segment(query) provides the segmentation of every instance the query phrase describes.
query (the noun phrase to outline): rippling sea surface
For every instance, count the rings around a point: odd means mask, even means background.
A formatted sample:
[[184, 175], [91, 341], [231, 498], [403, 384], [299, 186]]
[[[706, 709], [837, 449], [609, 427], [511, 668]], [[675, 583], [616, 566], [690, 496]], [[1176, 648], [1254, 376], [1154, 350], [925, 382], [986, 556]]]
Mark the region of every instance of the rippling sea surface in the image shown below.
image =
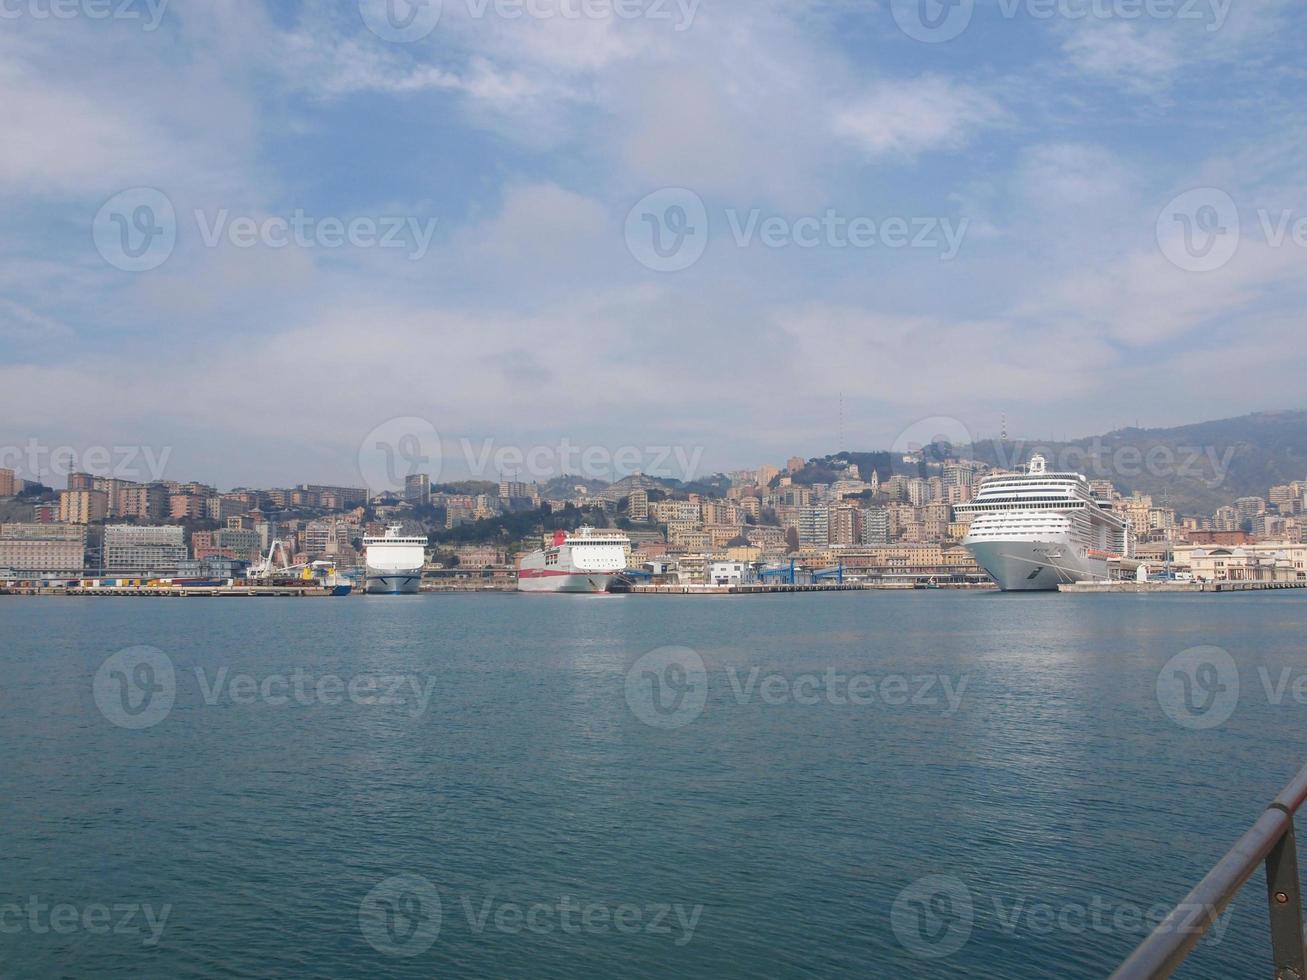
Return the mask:
[[[740, 598], [455, 596], [297, 600], [0, 598], [0, 976], [935, 977], [1027, 978], [1104, 976], [1143, 938], [1149, 916], [1183, 896], [1307, 759], [1307, 636], [1307, 598], [1296, 592], [1239, 596], [1084, 596], [866, 592]], [[1270, 973], [1261, 874], [1180, 975], [1221, 978]], [[1210, 645], [1230, 655], [1199, 654], [1207, 675], [1177, 654]]]

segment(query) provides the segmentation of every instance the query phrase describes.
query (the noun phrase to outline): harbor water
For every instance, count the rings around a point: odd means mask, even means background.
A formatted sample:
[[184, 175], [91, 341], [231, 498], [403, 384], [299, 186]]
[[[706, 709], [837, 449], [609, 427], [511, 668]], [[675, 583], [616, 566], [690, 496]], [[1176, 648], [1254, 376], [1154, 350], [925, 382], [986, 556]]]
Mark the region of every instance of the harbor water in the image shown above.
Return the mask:
[[[1228, 595], [1059, 595], [910, 591], [707, 598], [483, 595], [376, 597], [330, 602], [0, 597], [0, 976], [598, 977], [1083, 977], [1107, 975], [1227, 849], [1307, 758], [1307, 597], [1298, 591]], [[1264, 887], [1258, 874], [1179, 975], [1215, 978], [1269, 973]]]

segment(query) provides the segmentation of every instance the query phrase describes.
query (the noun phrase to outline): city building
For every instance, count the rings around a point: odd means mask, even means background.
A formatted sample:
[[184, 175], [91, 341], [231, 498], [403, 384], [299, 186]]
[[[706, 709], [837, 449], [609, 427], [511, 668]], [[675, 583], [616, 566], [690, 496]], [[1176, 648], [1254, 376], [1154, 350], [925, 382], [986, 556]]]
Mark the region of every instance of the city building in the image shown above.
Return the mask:
[[109, 525], [104, 528], [103, 563], [105, 570], [139, 572], [171, 572], [188, 559], [184, 528], [175, 525], [155, 526]]
[[830, 541], [829, 512], [827, 508], [822, 506], [799, 507], [796, 524], [800, 545], [827, 545]]
[[430, 476], [426, 474], [416, 474], [405, 477], [405, 500], [416, 506], [428, 506], [431, 501], [431, 483]]
[[885, 508], [875, 507], [864, 509], [861, 514], [861, 545], [883, 545], [890, 543], [890, 520], [889, 513]]
[[118, 490], [114, 516], [158, 521], [166, 518], [169, 508], [169, 497], [167, 492], [161, 485], [153, 484], [148, 486], [134, 485], [127, 486]]
[[61, 490], [59, 497], [59, 519], [60, 523], [81, 524], [88, 524], [105, 519], [108, 515], [108, 497], [104, 492], [91, 489]]
[[17, 481], [16, 474], [13, 470], [7, 469], [0, 469], [0, 498], [14, 497], [17, 492]]
[[629, 518], [634, 521], [645, 521], [649, 519], [650, 508], [648, 491], [642, 489], [633, 492], [627, 497]]
[[298, 491], [321, 498], [326, 495], [334, 497], [338, 502], [340, 508], [344, 509], [367, 503], [369, 496], [367, 489], [335, 486], [311, 485], [304, 484], [299, 487]]
[[0, 574], [35, 572], [55, 574], [80, 575], [84, 569], [87, 532], [85, 525], [63, 524], [0, 524]]
[[206, 508], [204, 498], [185, 493], [174, 493], [169, 496], [169, 518], [173, 520], [200, 519], [206, 517]]

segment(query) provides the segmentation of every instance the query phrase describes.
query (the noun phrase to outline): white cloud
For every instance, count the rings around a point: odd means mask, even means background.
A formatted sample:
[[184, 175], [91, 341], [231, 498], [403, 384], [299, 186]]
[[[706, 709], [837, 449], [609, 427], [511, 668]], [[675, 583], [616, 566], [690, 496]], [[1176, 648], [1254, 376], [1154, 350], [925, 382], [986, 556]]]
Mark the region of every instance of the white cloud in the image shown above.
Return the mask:
[[885, 157], [913, 157], [927, 151], [949, 151], [961, 149], [979, 132], [1004, 122], [1008, 114], [994, 97], [977, 88], [936, 76], [927, 75], [913, 80], [883, 81], [873, 86], [862, 96], [836, 113], [833, 124], [836, 135], [852, 143], [873, 159]]

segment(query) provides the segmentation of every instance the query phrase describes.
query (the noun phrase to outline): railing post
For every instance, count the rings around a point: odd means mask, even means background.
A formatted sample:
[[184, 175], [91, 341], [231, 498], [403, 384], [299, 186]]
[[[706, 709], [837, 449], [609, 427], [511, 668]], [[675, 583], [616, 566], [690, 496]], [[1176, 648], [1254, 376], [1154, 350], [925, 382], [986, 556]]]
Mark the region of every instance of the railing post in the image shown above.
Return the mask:
[[1265, 864], [1272, 946], [1276, 980], [1307, 980], [1307, 957], [1304, 946], [1302, 897], [1299, 877], [1293, 815], [1289, 813], [1290, 822], [1285, 832], [1267, 856]]

